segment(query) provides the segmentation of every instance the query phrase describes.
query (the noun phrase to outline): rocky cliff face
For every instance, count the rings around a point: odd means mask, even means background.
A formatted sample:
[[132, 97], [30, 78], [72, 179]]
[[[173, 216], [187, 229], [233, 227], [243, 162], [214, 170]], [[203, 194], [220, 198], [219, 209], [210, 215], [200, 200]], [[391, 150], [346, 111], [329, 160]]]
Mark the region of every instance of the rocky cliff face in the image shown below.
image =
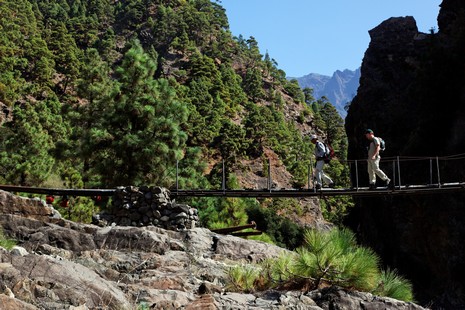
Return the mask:
[[[465, 47], [465, 2], [456, 0], [444, 0], [438, 17], [439, 33], [419, 34], [413, 17], [391, 18], [370, 31], [371, 42], [365, 54], [361, 69], [360, 88], [350, 107], [346, 121], [346, 129], [349, 140], [349, 159], [366, 159], [364, 129], [371, 128], [386, 140], [388, 147], [384, 156], [447, 156], [465, 153], [465, 77], [465, 58], [463, 54]], [[386, 264], [399, 269], [405, 276], [413, 281], [417, 300], [438, 309], [465, 309], [465, 249], [463, 243], [465, 235], [465, 193], [387, 198], [359, 198], [349, 221], [364, 243], [376, 249]], [[464, 181], [465, 161], [457, 160], [453, 162], [442, 162], [439, 166], [442, 180]], [[402, 178], [412, 184], [424, 184], [425, 176], [418, 168], [418, 163], [406, 162], [402, 166]], [[360, 181], [367, 184], [366, 172], [362, 172]]]
[[0, 306], [1, 310], [32, 309], [109, 309], [113, 310], [144, 309], [158, 309], [162, 310], [181, 309], [189, 310], [202, 309], [293, 309], [297, 310], [348, 309], [380, 309], [423, 310], [420, 306], [387, 298], [381, 298], [370, 294], [344, 290], [334, 287], [309, 292], [299, 291], [271, 291], [246, 294], [232, 292], [225, 288], [228, 268], [233, 265], [258, 261], [271, 257], [276, 257], [287, 250], [275, 246], [226, 235], [218, 235], [206, 229], [199, 228], [173, 231], [151, 226], [144, 227], [114, 226], [101, 227], [76, 223], [64, 220], [55, 211], [40, 200], [28, 199], [0, 191], [0, 224], [6, 236], [17, 240], [19, 245], [8, 251], [0, 246]]

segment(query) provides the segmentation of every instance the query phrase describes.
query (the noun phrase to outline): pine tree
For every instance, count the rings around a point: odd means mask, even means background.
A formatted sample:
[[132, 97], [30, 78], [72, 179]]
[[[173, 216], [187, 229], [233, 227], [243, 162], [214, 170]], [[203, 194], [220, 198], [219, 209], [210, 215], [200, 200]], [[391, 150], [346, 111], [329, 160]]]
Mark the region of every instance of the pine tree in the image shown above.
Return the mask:
[[323, 128], [326, 134], [327, 139], [329, 143], [334, 144], [339, 144], [341, 140], [344, 136], [345, 131], [344, 130], [344, 122], [337, 111], [335, 107], [328, 101], [327, 101], [326, 97], [322, 97], [319, 101], [321, 108], [319, 112], [320, 115], [324, 124]]
[[153, 75], [156, 69], [155, 62], [143, 49], [138, 41], [134, 41], [131, 48], [127, 51], [121, 65], [116, 71], [116, 82], [110, 95], [103, 99], [103, 110], [101, 114], [95, 116], [101, 119], [98, 123], [98, 127], [91, 129], [90, 147], [94, 150], [93, 162], [95, 170], [101, 178], [101, 182], [106, 186], [142, 184], [150, 184], [163, 185], [170, 182], [166, 179], [168, 172], [168, 167], [174, 165], [182, 156], [182, 151], [187, 137], [185, 133], [180, 130], [180, 124], [186, 120], [186, 108], [176, 98], [176, 94], [166, 79], [154, 80]]
[[14, 121], [7, 124], [0, 132], [0, 178], [6, 183], [24, 186], [38, 186], [44, 182], [50, 174], [55, 163], [51, 150], [54, 148], [54, 140], [47, 130], [49, 122], [46, 104], [45, 101], [34, 102], [24, 101], [26, 102], [16, 104], [14, 108]]
[[260, 99], [264, 98], [263, 82], [262, 77], [260, 70], [256, 68], [252, 69], [248, 68], [243, 83], [243, 87], [245, 91], [252, 100], [256, 102]]
[[95, 157], [92, 140], [93, 138], [93, 128], [102, 128], [102, 124], [103, 120], [101, 116], [106, 107], [104, 98], [110, 96], [110, 91], [114, 84], [110, 77], [110, 69], [106, 63], [102, 61], [96, 49], [88, 49], [85, 54], [83, 67], [79, 78], [77, 82], [77, 92], [82, 101], [73, 105], [65, 105], [63, 111], [72, 124], [73, 131], [69, 141], [63, 148], [59, 154], [60, 159], [63, 161], [64, 168], [62, 172], [62, 177], [68, 180], [73, 179], [74, 186], [78, 184], [92, 187], [94, 184], [95, 174], [91, 168], [94, 164]]
[[51, 50], [55, 56], [56, 68], [58, 72], [64, 74], [64, 78], [60, 86], [60, 92], [64, 94], [67, 90], [67, 88], [71, 82], [75, 81], [79, 73], [80, 67], [80, 63], [79, 59], [81, 56], [81, 52], [78, 48], [72, 35], [68, 33], [68, 30], [63, 22], [56, 22], [51, 32], [51, 36], [48, 43]]
[[234, 163], [238, 160], [243, 156], [244, 156], [248, 147], [248, 142], [247, 142], [245, 129], [240, 126], [235, 124], [228, 120], [224, 120], [219, 136], [215, 139], [214, 144], [219, 149], [223, 159], [229, 163]]
[[[32, 5], [28, 2], [24, 0], [9, 0], [1, 2], [0, 9], [0, 46], [0, 101], [10, 106], [21, 96], [27, 86], [30, 95], [31, 90], [48, 85], [52, 76], [54, 63], [51, 54], [46, 45], [45, 41], [40, 37], [40, 33], [37, 21], [32, 10]], [[28, 82], [36, 83], [31, 86], [26, 83]]]

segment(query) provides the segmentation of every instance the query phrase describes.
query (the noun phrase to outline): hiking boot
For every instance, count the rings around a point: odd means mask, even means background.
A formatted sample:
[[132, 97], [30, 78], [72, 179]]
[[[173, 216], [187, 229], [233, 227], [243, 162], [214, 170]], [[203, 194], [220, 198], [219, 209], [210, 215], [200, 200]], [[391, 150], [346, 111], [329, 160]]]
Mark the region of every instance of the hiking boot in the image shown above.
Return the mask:
[[327, 186], [330, 188], [334, 188], [335, 187], [335, 183], [333, 182], [332, 182]]
[[370, 184], [369, 186], [369, 190], [375, 190], [376, 189], [376, 185], [374, 184]]
[[321, 184], [316, 184], [315, 187], [316, 191], [317, 190], [321, 189]]

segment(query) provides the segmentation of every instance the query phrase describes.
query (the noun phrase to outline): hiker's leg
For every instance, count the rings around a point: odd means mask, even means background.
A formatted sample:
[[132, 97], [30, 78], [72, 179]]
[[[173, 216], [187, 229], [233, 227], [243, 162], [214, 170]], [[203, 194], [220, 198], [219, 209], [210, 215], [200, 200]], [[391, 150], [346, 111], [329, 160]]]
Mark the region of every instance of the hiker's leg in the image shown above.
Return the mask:
[[376, 182], [376, 177], [374, 165], [374, 160], [370, 159], [367, 160], [368, 167], [369, 183], [371, 184], [375, 184]]
[[315, 175], [317, 184], [322, 185], [322, 173], [324, 162], [323, 160], [320, 160], [316, 162], [315, 171]]
[[384, 181], [385, 181], [389, 178], [387, 176], [379, 167], [380, 158], [379, 158], [375, 160], [374, 161], [374, 173]]
[[325, 171], [321, 171], [321, 175], [322, 179], [325, 183], [329, 185], [333, 183], [332, 179], [327, 175], [323, 172]]

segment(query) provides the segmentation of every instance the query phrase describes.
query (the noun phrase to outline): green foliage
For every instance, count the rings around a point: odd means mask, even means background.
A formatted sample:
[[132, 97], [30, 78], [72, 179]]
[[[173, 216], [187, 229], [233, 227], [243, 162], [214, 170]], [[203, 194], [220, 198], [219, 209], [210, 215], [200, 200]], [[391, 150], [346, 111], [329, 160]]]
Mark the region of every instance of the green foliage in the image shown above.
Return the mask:
[[385, 296], [409, 302], [414, 302], [412, 284], [407, 280], [398, 274], [396, 270], [387, 269], [382, 272], [378, 281], [379, 281], [378, 287], [373, 291], [374, 294], [382, 296]]
[[346, 216], [354, 205], [353, 197], [347, 196], [335, 196], [333, 197], [326, 197], [320, 200], [321, 209], [324, 219], [338, 226], [339, 227], [343, 227], [343, 222]]
[[2, 229], [0, 229], [0, 247], [7, 249], [5, 250], [10, 250], [16, 245], [16, 241], [15, 240], [6, 238]]
[[[185, 154], [182, 160], [178, 162], [177, 170], [177, 177], [176, 174], [176, 167], [172, 167], [168, 174], [169, 178], [174, 181], [176, 178], [178, 188], [183, 189], [207, 189], [211, 186], [204, 174], [206, 168], [206, 164], [203, 160], [203, 154], [201, 149], [197, 147], [190, 147], [185, 149]], [[170, 187], [174, 189], [175, 185], [174, 183]]]
[[168, 172], [167, 167], [173, 166], [182, 156], [181, 152], [187, 136], [180, 129], [180, 124], [186, 120], [186, 108], [177, 101], [175, 92], [169, 85], [167, 80], [154, 80], [152, 76], [156, 69], [154, 62], [136, 41], [126, 54], [122, 64], [116, 71], [116, 80], [110, 95], [94, 102], [101, 113], [92, 115], [95, 120], [93, 125], [89, 130], [89, 139], [87, 148], [93, 151], [89, 159], [93, 162], [93, 171], [100, 175], [102, 184], [109, 186], [128, 184], [155, 184], [159, 185], [170, 184], [171, 180], [166, 180]]
[[[312, 103], [316, 100], [315, 99], [313, 95], [314, 90], [311, 88], [305, 87], [302, 91], [304, 95], [304, 100], [307, 105], [311, 107]], [[316, 112], [315, 110], [314, 112]]]
[[62, 95], [67, 91], [70, 84], [75, 81], [79, 73], [81, 64], [80, 59], [82, 52], [77, 46], [74, 38], [68, 31], [67, 27], [63, 21], [56, 20], [50, 23], [54, 26], [47, 33], [47, 40], [48, 46], [54, 57], [53, 58], [55, 62], [55, 68], [58, 73], [63, 74], [60, 82], [56, 84], [57, 88], [57, 94]]
[[75, 222], [88, 223], [92, 223], [92, 215], [96, 214], [108, 201], [108, 199], [102, 201], [98, 201], [94, 198], [86, 197], [63, 197], [55, 201], [54, 205], [55, 209], [60, 212], [64, 219], [70, 220]]
[[231, 282], [229, 286], [237, 290], [245, 290], [249, 292], [274, 288], [289, 288], [311, 290], [322, 286], [334, 285], [350, 289], [365, 291], [406, 301], [413, 301], [412, 288], [410, 283], [392, 271], [381, 272], [379, 268], [379, 257], [370, 249], [356, 245], [355, 235], [347, 229], [334, 229], [327, 232], [312, 230], [306, 231], [304, 235], [305, 244], [294, 252], [283, 253], [277, 258], [266, 260], [258, 265], [235, 266], [229, 273]]
[[300, 250], [301, 254], [301, 258], [297, 264], [298, 273], [313, 278], [317, 286], [323, 281], [327, 281], [335, 284], [353, 288], [364, 291], [371, 290], [375, 287], [377, 278], [379, 273], [378, 267], [379, 259], [375, 253], [369, 249], [357, 246], [354, 234], [346, 229], [335, 229], [326, 233], [322, 233], [315, 231], [307, 231], [304, 238], [306, 246]]
[[224, 64], [220, 66], [221, 78], [223, 82], [223, 87], [222, 92], [224, 97], [223, 100], [227, 104], [226, 108], [226, 112], [232, 116], [240, 110], [240, 106], [247, 102], [247, 96], [244, 91], [241, 87], [242, 82], [242, 78], [234, 71], [232, 67]]
[[[257, 200], [250, 198], [246, 199], [240, 198], [211, 198], [202, 201], [209, 202], [205, 205], [199, 207], [199, 215], [203, 226], [213, 229], [243, 225], [248, 224], [249, 220], [246, 210], [253, 207], [257, 207]], [[227, 179], [226, 186], [227, 188], [232, 189], [237, 188], [238, 185], [236, 176], [231, 173]]]
[[150, 307], [149, 303], [145, 302], [142, 302], [137, 305], [137, 310], [149, 310], [150, 308]]
[[22, 0], [3, 0], [0, 6], [0, 27], [1, 31], [0, 40], [0, 101], [10, 106], [23, 95], [35, 88], [50, 85], [54, 67], [53, 57], [48, 48], [45, 41], [41, 38], [37, 20], [32, 9], [32, 5], [28, 1]]
[[272, 126], [271, 118], [272, 116], [268, 108], [264, 107], [260, 107], [255, 105], [249, 105], [249, 112], [244, 122], [246, 133], [246, 138], [250, 141], [249, 146], [248, 153], [256, 156], [262, 154], [264, 147], [268, 145], [266, 143], [268, 134], [271, 130], [271, 124]]
[[304, 93], [300, 87], [297, 80], [295, 79], [293, 79], [284, 85], [285, 86], [285, 90], [289, 93], [288, 94], [292, 96], [296, 102], [304, 102], [306, 98]]
[[246, 73], [245, 78], [244, 76], [243, 87], [245, 92], [246, 92], [250, 99], [256, 102], [260, 99], [264, 98], [264, 94], [262, 77], [260, 71], [257, 69], [253, 68], [249, 68]]
[[246, 133], [245, 129], [240, 126], [235, 124], [228, 120], [225, 120], [221, 129], [218, 136], [216, 137], [213, 145], [218, 148], [223, 159], [229, 163], [235, 163], [237, 159], [243, 157], [246, 153], [248, 146], [248, 142], [246, 138]]
[[247, 239], [252, 240], [254, 240], [264, 242], [266, 243], [275, 245], [275, 242], [274, 242], [272, 237], [271, 236], [267, 234], [262, 232], [260, 235], [257, 235], [247, 236]]
[[[226, 161], [226, 188], [240, 188], [233, 171], [241, 168], [242, 159], [263, 159], [264, 175], [268, 175], [268, 152], [274, 152], [292, 176], [291, 184], [299, 189], [307, 184], [312, 145], [302, 137], [301, 124], [311, 124], [311, 116], [331, 140], [339, 158], [344, 159], [346, 146], [338, 131], [339, 121], [333, 122], [333, 111], [324, 99], [316, 102], [310, 89], [300, 90], [297, 81], [287, 81], [285, 73], [268, 53], [261, 55], [257, 39], [231, 36], [225, 11], [218, 2], [206, 0], [190, 1], [150, 1], [144, 0], [112, 1], [107, 0], [51, 1], [2, 0], [0, 12], [0, 100], [13, 109], [13, 122], [4, 124], [0, 129], [0, 182], [21, 185], [51, 184], [75, 188], [98, 187], [110, 188], [119, 185], [155, 184], [172, 188], [220, 188], [222, 184], [222, 160]], [[202, 222], [207, 226], [236, 225], [249, 222], [248, 209], [253, 210], [260, 203], [256, 200], [205, 198], [191, 201], [201, 210]], [[290, 248], [298, 247], [301, 232], [293, 223], [270, 213], [258, 215], [278, 222], [271, 224], [263, 238]], [[93, 207], [92, 201], [74, 201], [75, 218], [86, 222]], [[337, 202], [328, 201], [324, 215], [337, 221], [346, 209]], [[304, 103], [308, 105], [298, 116], [298, 124], [288, 116], [287, 105]], [[340, 185], [348, 173], [334, 161], [328, 169]], [[275, 204], [301, 214], [302, 210], [296, 204], [279, 200]], [[314, 112], [309, 106], [314, 104], [318, 107]], [[205, 173], [216, 162], [209, 174]]]
[[[353, 198], [349, 196], [333, 196], [331, 197], [325, 197], [322, 199], [320, 201], [322, 213], [325, 219], [330, 222], [342, 227], [344, 218], [348, 213], [354, 204]], [[343, 164], [337, 160], [332, 160], [329, 165], [325, 165], [325, 172], [329, 174], [339, 187], [348, 188], [351, 186], [350, 179], [350, 171], [348, 166]], [[336, 154], [340, 154], [339, 150], [335, 150]], [[344, 154], [342, 158], [347, 158]]]
[[234, 266], [229, 269], [227, 274], [229, 278], [228, 281], [229, 285], [226, 286], [226, 290], [233, 291], [251, 293], [255, 291], [256, 282], [257, 282], [260, 276], [260, 269], [252, 265], [244, 265], [242, 266]]
[[14, 110], [15, 119], [4, 128], [0, 137], [0, 167], [2, 167], [0, 174], [1, 178], [7, 182], [13, 184], [19, 184], [25, 186], [38, 186], [48, 178], [55, 163], [52, 151], [58, 138], [59, 134], [63, 133], [60, 129], [62, 128], [61, 119], [54, 107], [55, 102], [52, 100], [43, 100], [45, 101], [31, 102], [27, 101], [20, 104], [15, 105]]
[[262, 281], [272, 287], [276, 287], [285, 284], [283, 283], [291, 282], [295, 281], [295, 275], [293, 270], [293, 266], [297, 258], [295, 253], [286, 253], [282, 252], [278, 258], [274, 259], [268, 259], [260, 264], [263, 269], [262, 275], [266, 278]]
[[294, 210], [297, 206], [291, 205], [297, 201], [290, 199], [283, 200], [277, 199], [272, 201], [276, 204], [266, 208], [257, 205], [253, 205], [246, 209], [249, 221], [254, 221], [257, 225], [257, 229], [266, 233], [271, 239], [273, 243], [290, 249], [294, 249], [301, 245], [303, 237], [303, 228], [300, 227], [287, 218], [278, 215], [277, 210]]

